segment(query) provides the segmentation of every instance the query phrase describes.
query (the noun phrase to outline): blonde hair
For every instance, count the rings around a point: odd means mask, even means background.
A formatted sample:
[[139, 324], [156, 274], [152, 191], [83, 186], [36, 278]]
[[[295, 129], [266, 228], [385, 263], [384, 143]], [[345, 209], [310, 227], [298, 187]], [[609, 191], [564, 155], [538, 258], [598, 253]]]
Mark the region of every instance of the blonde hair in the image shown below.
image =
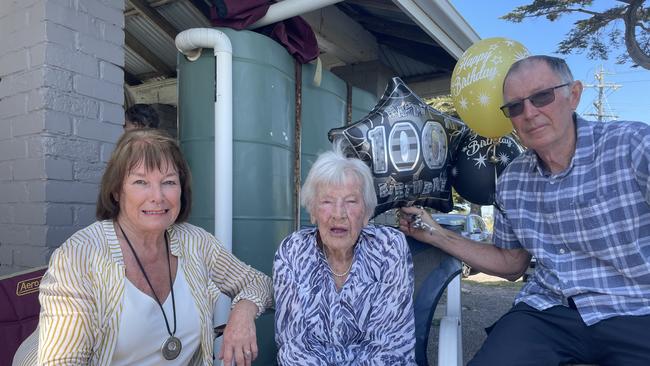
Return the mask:
[[351, 177], [357, 178], [361, 186], [362, 193], [365, 209], [366, 220], [372, 216], [377, 205], [377, 199], [374, 187], [374, 182], [372, 174], [369, 167], [359, 159], [351, 157], [346, 157], [343, 152], [341, 145], [337, 143], [332, 150], [320, 154], [316, 161], [312, 166], [308, 174], [301, 191], [301, 203], [310, 214], [314, 207], [319, 187], [323, 185], [341, 185], [347, 183]]

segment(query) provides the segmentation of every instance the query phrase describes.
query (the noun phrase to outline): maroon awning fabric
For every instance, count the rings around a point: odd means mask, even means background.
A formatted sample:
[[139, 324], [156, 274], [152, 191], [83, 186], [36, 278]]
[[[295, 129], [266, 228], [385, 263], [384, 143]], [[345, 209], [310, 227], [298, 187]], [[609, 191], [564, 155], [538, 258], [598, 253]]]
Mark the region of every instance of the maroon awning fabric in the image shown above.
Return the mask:
[[[282, 44], [295, 59], [303, 64], [315, 59], [319, 54], [317, 40], [309, 24], [300, 17], [293, 17], [256, 30], [254, 31], [268, 36]], [[267, 0], [214, 0], [211, 9], [211, 21], [214, 26], [225, 27], [241, 30], [252, 24], [264, 16], [272, 2]]]

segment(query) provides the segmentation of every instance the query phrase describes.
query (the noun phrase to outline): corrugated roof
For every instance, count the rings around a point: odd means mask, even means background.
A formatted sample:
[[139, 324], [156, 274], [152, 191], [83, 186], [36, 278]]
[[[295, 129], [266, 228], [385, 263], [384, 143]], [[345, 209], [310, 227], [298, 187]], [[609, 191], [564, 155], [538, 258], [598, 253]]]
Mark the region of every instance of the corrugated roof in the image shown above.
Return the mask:
[[173, 42], [165, 33], [159, 31], [152, 23], [140, 16], [134, 16], [126, 19], [126, 27], [129, 33], [139, 40], [145, 46], [168, 66], [172, 69], [174, 69], [176, 65], [176, 53], [177, 51]]
[[[128, 41], [125, 53], [125, 71], [129, 74], [142, 81], [157, 79], [174, 76], [173, 72], [176, 68], [177, 51], [172, 38], [146, 17], [140, 14], [127, 1], [125, 25], [126, 32], [131, 35], [162, 63], [166, 66], [166, 69], [170, 74], [158, 69], [137, 51], [128, 47]], [[168, 1], [150, 1], [149, 5], [178, 32], [187, 29], [201, 27], [210, 27], [210, 22], [206, 17], [190, 0]]]
[[150, 74], [152, 75], [156, 73], [156, 70], [150, 65], [137, 53], [133, 51], [129, 48], [125, 46], [125, 69], [133, 75], [141, 75]]
[[[398, 75], [407, 81], [411, 78], [420, 80], [451, 74], [456, 59], [443, 48], [390, 0], [348, 0], [335, 5], [340, 11], [362, 26], [377, 40], [379, 61], [393, 70]], [[134, 79], [145, 80], [151, 78], [175, 77], [176, 59], [176, 51], [173, 41], [169, 35], [170, 28], [165, 32], [148, 17], [140, 14], [127, 0], [125, 26], [127, 37], [127, 50], [125, 54], [125, 72]], [[191, 28], [211, 26], [207, 16], [209, 11], [204, 0], [148, 0], [149, 6], [168, 24], [177, 32]], [[129, 48], [129, 34], [133, 46], [133, 38], [146, 49], [140, 51]]]
[[210, 27], [211, 25], [209, 21], [204, 14], [188, 1], [176, 1], [157, 8], [158, 11], [179, 30], [183, 30], [196, 27]]

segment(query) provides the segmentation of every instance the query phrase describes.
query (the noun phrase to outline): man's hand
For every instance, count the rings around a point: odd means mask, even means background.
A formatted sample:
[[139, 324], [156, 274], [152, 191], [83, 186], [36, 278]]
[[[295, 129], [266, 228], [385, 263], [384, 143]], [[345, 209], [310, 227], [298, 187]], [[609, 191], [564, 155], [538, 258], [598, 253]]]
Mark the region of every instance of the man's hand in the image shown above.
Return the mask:
[[435, 235], [443, 233], [443, 228], [433, 220], [430, 214], [423, 209], [412, 206], [401, 208], [399, 223], [399, 228], [403, 233], [416, 239], [422, 242], [435, 245], [436, 244]]

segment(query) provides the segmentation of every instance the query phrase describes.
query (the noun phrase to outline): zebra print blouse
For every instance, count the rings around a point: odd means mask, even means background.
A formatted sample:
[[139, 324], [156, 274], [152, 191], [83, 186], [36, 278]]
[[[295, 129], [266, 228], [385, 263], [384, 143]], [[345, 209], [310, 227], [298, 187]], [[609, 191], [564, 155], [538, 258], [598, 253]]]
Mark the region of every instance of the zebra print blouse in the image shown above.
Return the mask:
[[292, 234], [283, 240], [275, 255], [274, 264], [274, 294], [276, 302], [275, 323], [275, 336], [278, 347], [278, 363], [284, 365], [414, 365], [414, 350], [415, 344], [413, 302], [414, 281], [412, 260], [404, 235], [397, 230], [387, 227], [370, 225], [363, 229], [355, 247], [352, 269], [340, 292], [336, 289], [331, 272], [322, 251], [316, 244], [316, 228], [303, 229]]

